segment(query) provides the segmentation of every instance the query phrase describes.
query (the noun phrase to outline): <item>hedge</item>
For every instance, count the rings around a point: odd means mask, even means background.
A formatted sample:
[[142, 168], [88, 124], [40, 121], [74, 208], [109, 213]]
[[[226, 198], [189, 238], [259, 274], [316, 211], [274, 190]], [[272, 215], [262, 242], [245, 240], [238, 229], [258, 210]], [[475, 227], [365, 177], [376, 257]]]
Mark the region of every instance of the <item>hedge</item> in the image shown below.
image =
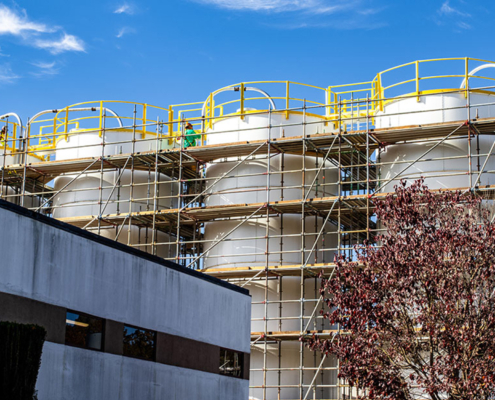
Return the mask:
[[21, 324], [10, 322], [0, 322], [0, 398], [3, 400], [33, 400], [35, 397], [35, 387], [41, 360], [42, 350], [46, 335], [46, 330], [42, 327], [37, 325]]

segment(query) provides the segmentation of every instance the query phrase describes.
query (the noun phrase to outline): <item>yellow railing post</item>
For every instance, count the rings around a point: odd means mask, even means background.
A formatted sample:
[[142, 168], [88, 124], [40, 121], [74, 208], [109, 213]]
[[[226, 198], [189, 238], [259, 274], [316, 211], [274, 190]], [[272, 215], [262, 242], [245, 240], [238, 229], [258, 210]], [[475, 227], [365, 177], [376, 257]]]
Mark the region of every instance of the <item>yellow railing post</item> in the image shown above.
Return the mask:
[[69, 107], [66, 107], [65, 112], [66, 113], [64, 129], [65, 136], [65, 140], [68, 141], [68, 130], [69, 112]]
[[419, 61], [416, 61], [415, 63], [416, 79], [415, 77], [416, 85], [416, 90], [417, 102], [421, 101], [420, 100], [419, 82], [420, 78], [419, 77]]
[[469, 58], [466, 57], [465, 60], [465, 83], [466, 81], [465, 88], [465, 98], [469, 97], [468, 96], [469, 84], [469, 67], [468, 62]]
[[286, 111], [285, 113], [286, 119], [289, 119], [289, 109], [290, 105], [289, 90], [290, 82], [288, 81], [286, 81]]
[[213, 122], [215, 114], [215, 105], [214, 98], [215, 97], [211, 96], [211, 127], [213, 126]]
[[27, 127], [27, 134], [26, 132], [27, 138], [27, 146], [29, 149], [30, 145], [30, 134], [31, 126], [28, 120]]
[[173, 126], [174, 112], [172, 107], [171, 105], [169, 106], [168, 117], [169, 123], [168, 128], [168, 132], [170, 137], [174, 136], [173, 135]]
[[381, 77], [381, 73], [379, 73], [378, 76], [378, 82], [377, 80], [379, 91], [378, 89], [379, 101], [379, 110], [383, 112], [383, 105], [384, 91], [382, 86]]
[[[241, 83], [240, 88], [240, 106], [241, 120], [244, 120], [244, 83]], [[210, 104], [211, 106], [211, 103]]]
[[147, 104], [143, 104], [143, 116], [142, 121], [143, 125], [142, 130], [143, 131], [142, 135], [142, 139], [145, 139], [146, 128], [147, 114]]
[[[12, 152], [13, 154], [16, 153], [16, 144], [17, 146], [16, 140], [17, 124], [14, 123], [13, 125], [12, 136]], [[8, 138], [8, 137], [4, 139], [7, 140]]]
[[208, 112], [207, 114], [209, 118], [208, 121], [208, 126], [211, 130], [212, 129], [213, 123], [213, 112], [212, 108], [213, 104], [213, 93], [210, 93], [209, 100], [209, 107]]
[[103, 101], [100, 101], [100, 106], [99, 123], [99, 137], [102, 137], [102, 133], [103, 115]]
[[55, 114], [53, 126], [53, 134], [52, 139], [53, 137], [53, 143], [55, 143], [55, 139], [57, 128], [57, 123], [56, 125], [57, 119], [58, 114], [59, 113]]
[[327, 106], [325, 109], [325, 112], [327, 119], [330, 115], [330, 111], [331, 95], [332, 91], [331, 90], [331, 86], [329, 86], [326, 90], [326, 97], [325, 101]]

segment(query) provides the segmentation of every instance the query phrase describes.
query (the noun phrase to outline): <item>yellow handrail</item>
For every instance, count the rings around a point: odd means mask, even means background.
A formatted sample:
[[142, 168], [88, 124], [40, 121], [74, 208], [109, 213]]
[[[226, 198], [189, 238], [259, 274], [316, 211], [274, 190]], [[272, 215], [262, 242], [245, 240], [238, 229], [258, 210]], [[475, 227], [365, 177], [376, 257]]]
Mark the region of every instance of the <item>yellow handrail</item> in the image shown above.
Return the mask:
[[[157, 119], [149, 120], [148, 115], [158, 114], [159, 123], [167, 128], [162, 136], [171, 139], [181, 135], [181, 124], [186, 120], [196, 126], [201, 125], [202, 135], [221, 117], [238, 115], [243, 120], [250, 104], [266, 99], [277, 104], [278, 111], [283, 111], [285, 118], [289, 118], [291, 112], [309, 106], [311, 112], [318, 113], [328, 121], [335, 122], [339, 116], [356, 115], [360, 116], [368, 114], [373, 117], [379, 112], [392, 100], [414, 96], [418, 99], [427, 92], [422, 90], [423, 82], [435, 80], [466, 79], [466, 87], [462, 89], [452, 89], [467, 96], [472, 78], [488, 80], [491, 84], [495, 78], [468, 74], [475, 63], [493, 63], [485, 59], [464, 58], [443, 58], [413, 61], [381, 71], [370, 81], [347, 84], [332, 85], [325, 88], [313, 85], [285, 80], [243, 82], [218, 89], [208, 94], [206, 101], [175, 104], [164, 107], [155, 106], [143, 103], [115, 100], [103, 100], [77, 103], [58, 110], [52, 118], [37, 118], [29, 123], [27, 129], [27, 141], [29, 149], [40, 149], [55, 148], [57, 141], [61, 138], [68, 140], [70, 129], [88, 132], [86, 125], [90, 125], [101, 135], [105, 129], [119, 129], [105, 126], [106, 122], [118, 119], [122, 121], [137, 121], [136, 126], [143, 138], [149, 134], [154, 134], [148, 126], [157, 124]], [[443, 75], [429, 75], [424, 65], [444, 62], [462, 62], [457, 71]], [[222, 102], [215, 96], [227, 90], [240, 92], [235, 98]], [[99, 114], [79, 116], [74, 112], [81, 108], [90, 108]], [[264, 94], [250, 97], [246, 95], [246, 89], [255, 88]], [[118, 108], [118, 117], [109, 114], [104, 109]], [[120, 112], [120, 108], [128, 108], [132, 106], [136, 112]], [[37, 134], [31, 128], [32, 124], [40, 127]], [[233, 113], [229, 110], [239, 103], [238, 110]], [[397, 77], [391, 72], [399, 73], [400, 79], [386, 79]], [[448, 89], [439, 85], [438, 92]], [[321, 97], [316, 98], [315, 94], [321, 93]], [[314, 106], [322, 108], [313, 111]], [[12, 131], [17, 132], [15, 124]]]

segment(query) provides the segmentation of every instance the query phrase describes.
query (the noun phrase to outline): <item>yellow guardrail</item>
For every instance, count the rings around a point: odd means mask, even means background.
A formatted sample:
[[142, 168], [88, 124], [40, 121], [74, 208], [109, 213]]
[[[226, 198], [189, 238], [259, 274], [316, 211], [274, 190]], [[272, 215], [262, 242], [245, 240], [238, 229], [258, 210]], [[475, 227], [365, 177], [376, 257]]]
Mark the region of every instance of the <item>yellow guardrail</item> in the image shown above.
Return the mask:
[[23, 127], [17, 123], [9, 120], [0, 120], [0, 153], [4, 154], [11, 153], [16, 153], [22, 151], [22, 139], [20, 138], [22, 135]]
[[[329, 94], [329, 102], [330, 108], [334, 114], [338, 108], [338, 101], [347, 95], [356, 93], [368, 95], [365, 97], [355, 97], [352, 102], [363, 102], [368, 101], [371, 105], [370, 113], [373, 115], [382, 110], [388, 100], [407, 97], [416, 97], [419, 102], [420, 97], [424, 90], [421, 90], [421, 82], [429, 80], [444, 80], [450, 78], [455, 78], [464, 79], [466, 83], [465, 89], [458, 88], [458, 90], [463, 92], [466, 97], [469, 90], [469, 79], [481, 79], [493, 82], [495, 79], [490, 77], [470, 74], [474, 62], [490, 64], [494, 64], [493, 61], [475, 58], [437, 58], [439, 59], [418, 60], [390, 68], [380, 72], [374, 77], [372, 81], [343, 85], [328, 86]], [[421, 75], [421, 66], [436, 63], [446, 63], [448, 62], [457, 62], [463, 64], [458, 67], [459, 73], [442, 75]], [[384, 85], [383, 83], [387, 75], [399, 71], [403, 71], [406, 78], [388, 85]], [[409, 84], [414, 84], [415, 91], [404, 89], [402, 93], [398, 93], [390, 94], [391, 89], [405, 88]], [[413, 74], [410, 70], [406, 71], [408, 67], [413, 67]], [[439, 91], [445, 90], [439, 83]], [[491, 83], [486, 86], [492, 86], [495, 84]], [[429, 94], [434, 93], [430, 89]]]
[[[414, 61], [381, 71], [370, 81], [324, 87], [289, 81], [257, 81], [243, 82], [221, 88], [210, 93], [204, 101], [169, 105], [165, 107], [127, 101], [109, 100], [77, 103], [58, 110], [49, 110], [40, 114], [29, 122], [26, 129], [29, 152], [44, 154], [54, 149], [59, 140], [68, 140], [71, 135], [83, 132], [98, 132], [100, 137], [105, 130], [134, 127], [143, 139], [150, 135], [168, 139], [170, 145], [175, 138], [183, 135], [185, 121], [192, 123], [195, 129], [201, 133], [203, 144], [207, 133], [219, 119], [238, 115], [242, 119], [250, 112], [250, 105], [261, 105], [264, 100], [288, 118], [291, 112], [307, 108], [308, 113], [315, 114], [338, 127], [344, 119], [355, 118], [374, 117], [388, 102], [400, 98], [415, 97], [419, 100], [421, 95], [445, 91], [440, 82], [434, 90], [424, 88], [426, 82], [443, 81], [447, 79], [458, 78], [466, 81], [465, 88], [453, 89], [463, 93], [467, 96], [470, 79], [485, 79], [493, 85], [494, 78], [470, 73], [473, 67], [481, 63], [494, 64], [490, 61], [474, 58], [441, 58], [437, 59]], [[19, 129], [15, 123], [9, 121], [9, 133], [8, 146], [11, 151], [19, 151], [20, 147], [15, 145]], [[426, 65], [445, 70], [446, 63], [456, 63], [453, 73], [442, 75], [425, 73]], [[233, 92], [235, 96], [221, 101], [219, 95], [224, 92]], [[266, 109], [257, 107], [258, 112], [269, 109], [268, 104]], [[54, 117], [46, 118], [47, 113], [53, 113]], [[250, 91], [254, 91], [255, 95], [249, 95]]]

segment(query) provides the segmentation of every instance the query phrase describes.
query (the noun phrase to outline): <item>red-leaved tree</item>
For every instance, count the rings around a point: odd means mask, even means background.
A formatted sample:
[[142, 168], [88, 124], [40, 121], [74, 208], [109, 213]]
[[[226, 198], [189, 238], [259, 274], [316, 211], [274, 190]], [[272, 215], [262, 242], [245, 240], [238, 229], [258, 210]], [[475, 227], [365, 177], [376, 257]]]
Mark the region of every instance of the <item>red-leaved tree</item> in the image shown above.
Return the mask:
[[448, 192], [430, 192], [421, 180], [408, 187], [403, 183], [397, 187], [395, 193], [376, 203], [376, 215], [385, 231], [377, 240], [378, 245], [365, 244], [354, 261], [338, 258], [334, 278], [323, 281], [321, 292], [329, 309], [324, 314], [340, 331], [333, 340], [321, 340], [315, 337], [307, 344], [313, 349], [336, 355], [340, 360], [340, 377], [367, 394], [362, 398], [407, 400], [415, 399], [487, 400], [495, 397], [495, 227], [480, 200], [470, 195]]

